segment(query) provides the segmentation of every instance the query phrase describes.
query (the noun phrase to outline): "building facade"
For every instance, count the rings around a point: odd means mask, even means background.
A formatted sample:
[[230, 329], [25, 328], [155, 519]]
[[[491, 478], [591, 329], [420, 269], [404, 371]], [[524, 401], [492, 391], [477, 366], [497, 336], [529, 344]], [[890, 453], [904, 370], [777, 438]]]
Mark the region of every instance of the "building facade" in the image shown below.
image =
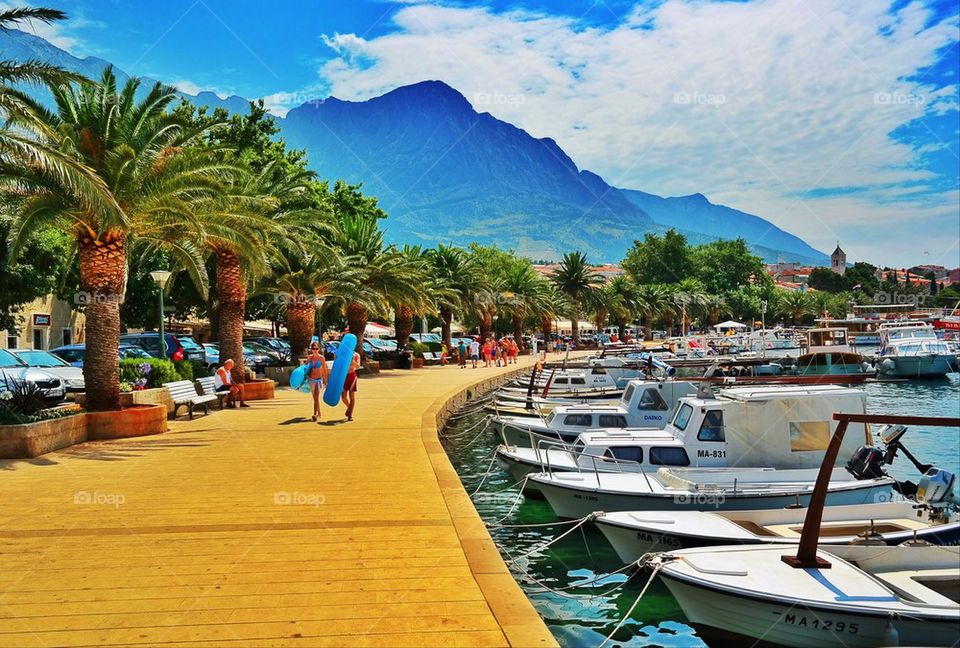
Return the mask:
[[27, 303], [22, 310], [22, 324], [18, 331], [3, 331], [0, 337], [0, 348], [20, 348], [51, 349], [62, 345], [84, 342], [85, 326], [85, 315], [73, 309], [72, 305], [51, 295]]
[[846, 254], [840, 247], [838, 242], [836, 249], [831, 255], [831, 270], [841, 276], [845, 274], [846, 266]]

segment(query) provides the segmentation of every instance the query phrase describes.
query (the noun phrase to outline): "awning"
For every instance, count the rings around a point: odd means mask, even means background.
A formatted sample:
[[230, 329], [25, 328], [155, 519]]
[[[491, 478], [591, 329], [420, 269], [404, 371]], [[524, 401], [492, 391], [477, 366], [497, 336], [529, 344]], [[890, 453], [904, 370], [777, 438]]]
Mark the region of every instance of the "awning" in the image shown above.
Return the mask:
[[721, 330], [734, 328], [739, 329], [744, 328], [748, 328], [748, 326], [744, 324], [730, 320], [718, 324], [713, 327], [716, 329]]

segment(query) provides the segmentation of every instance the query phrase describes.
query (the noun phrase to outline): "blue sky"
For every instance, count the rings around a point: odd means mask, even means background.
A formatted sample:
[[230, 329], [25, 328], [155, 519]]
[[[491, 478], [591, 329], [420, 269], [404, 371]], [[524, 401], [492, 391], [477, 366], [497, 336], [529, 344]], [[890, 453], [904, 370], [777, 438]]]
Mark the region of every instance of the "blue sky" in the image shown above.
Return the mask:
[[174, 0], [153, 3], [115, 0], [47, 0], [71, 14], [70, 24], [36, 31], [76, 55], [106, 58], [128, 72], [159, 78], [191, 93], [201, 89], [264, 99], [278, 114], [316, 96], [361, 100], [424, 78], [442, 79], [460, 90], [477, 108], [514, 123], [538, 137], [553, 136], [581, 167], [601, 173], [609, 183], [670, 196], [702, 192], [712, 200], [758, 214], [829, 252], [838, 238], [852, 259], [899, 265], [921, 262], [960, 266], [960, 117], [958, 113], [958, 10], [956, 2], [785, 0], [718, 2], [675, 0], [641, 3], [625, 0], [585, 1], [457, 2]]

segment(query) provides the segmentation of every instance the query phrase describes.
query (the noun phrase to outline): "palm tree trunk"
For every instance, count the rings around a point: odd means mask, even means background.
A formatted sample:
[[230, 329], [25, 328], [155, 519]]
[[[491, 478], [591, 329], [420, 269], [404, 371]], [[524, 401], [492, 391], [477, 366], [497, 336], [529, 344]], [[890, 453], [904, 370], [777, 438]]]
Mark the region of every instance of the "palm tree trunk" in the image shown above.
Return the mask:
[[246, 285], [239, 257], [228, 250], [217, 249], [216, 279], [219, 301], [219, 322], [220, 358], [222, 363], [231, 358], [234, 362], [232, 377], [235, 383], [241, 383], [245, 381], [244, 360], [242, 344], [246, 297]]
[[514, 341], [521, 351], [525, 348], [522, 340], [524, 319], [522, 315], [512, 315]]
[[286, 312], [287, 326], [291, 351], [291, 360], [295, 361], [299, 358], [306, 356], [306, 351], [310, 344], [316, 317], [316, 305], [310, 300], [303, 299], [286, 304]]
[[644, 340], [648, 341], [652, 339], [652, 326], [653, 318], [651, 312], [646, 312], [643, 314]]
[[618, 318], [617, 324], [618, 326], [618, 337], [621, 342], [625, 339], [626, 334], [627, 318]]
[[552, 318], [546, 316], [541, 318], [541, 332], [544, 337], [544, 351], [548, 351], [551, 350], [552, 344], [551, 336], [552, 332]]
[[406, 345], [409, 340], [413, 327], [413, 320], [414, 318], [412, 310], [408, 307], [400, 304], [395, 311], [395, 331], [398, 348]]
[[80, 288], [86, 299], [86, 352], [83, 369], [84, 379], [87, 387], [85, 408], [93, 411], [114, 410], [120, 409], [118, 352], [120, 333], [120, 306], [124, 296], [126, 279], [126, 258], [125, 241], [122, 234], [108, 232], [97, 239], [82, 236], [78, 242], [78, 254], [80, 273]]
[[361, 358], [365, 360], [365, 353], [363, 349], [363, 340], [365, 329], [368, 319], [368, 312], [365, 306], [355, 301], [352, 301], [347, 304], [346, 313], [348, 324], [348, 331], [357, 337], [356, 352], [360, 354]]
[[490, 336], [493, 326], [493, 316], [490, 311], [484, 310], [481, 315], [479, 327], [481, 340], [485, 340]]
[[575, 306], [571, 316], [571, 336], [578, 347], [580, 345], [579, 328], [579, 307]]
[[451, 310], [446, 308], [440, 308], [441, 326], [441, 334], [443, 342], [449, 350], [453, 350], [451, 333], [452, 325], [452, 320], [453, 314]]

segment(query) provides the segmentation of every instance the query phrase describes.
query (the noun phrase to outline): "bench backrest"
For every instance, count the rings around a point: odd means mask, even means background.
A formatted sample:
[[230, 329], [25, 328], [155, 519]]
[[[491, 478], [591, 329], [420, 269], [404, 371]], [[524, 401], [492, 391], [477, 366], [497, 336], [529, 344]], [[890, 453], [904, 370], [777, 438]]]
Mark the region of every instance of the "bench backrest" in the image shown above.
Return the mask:
[[200, 386], [203, 394], [216, 394], [215, 376], [212, 376], [198, 378], [196, 381]]
[[171, 382], [162, 384], [168, 391], [175, 402], [179, 400], [187, 400], [198, 396], [194, 383], [188, 380]]

